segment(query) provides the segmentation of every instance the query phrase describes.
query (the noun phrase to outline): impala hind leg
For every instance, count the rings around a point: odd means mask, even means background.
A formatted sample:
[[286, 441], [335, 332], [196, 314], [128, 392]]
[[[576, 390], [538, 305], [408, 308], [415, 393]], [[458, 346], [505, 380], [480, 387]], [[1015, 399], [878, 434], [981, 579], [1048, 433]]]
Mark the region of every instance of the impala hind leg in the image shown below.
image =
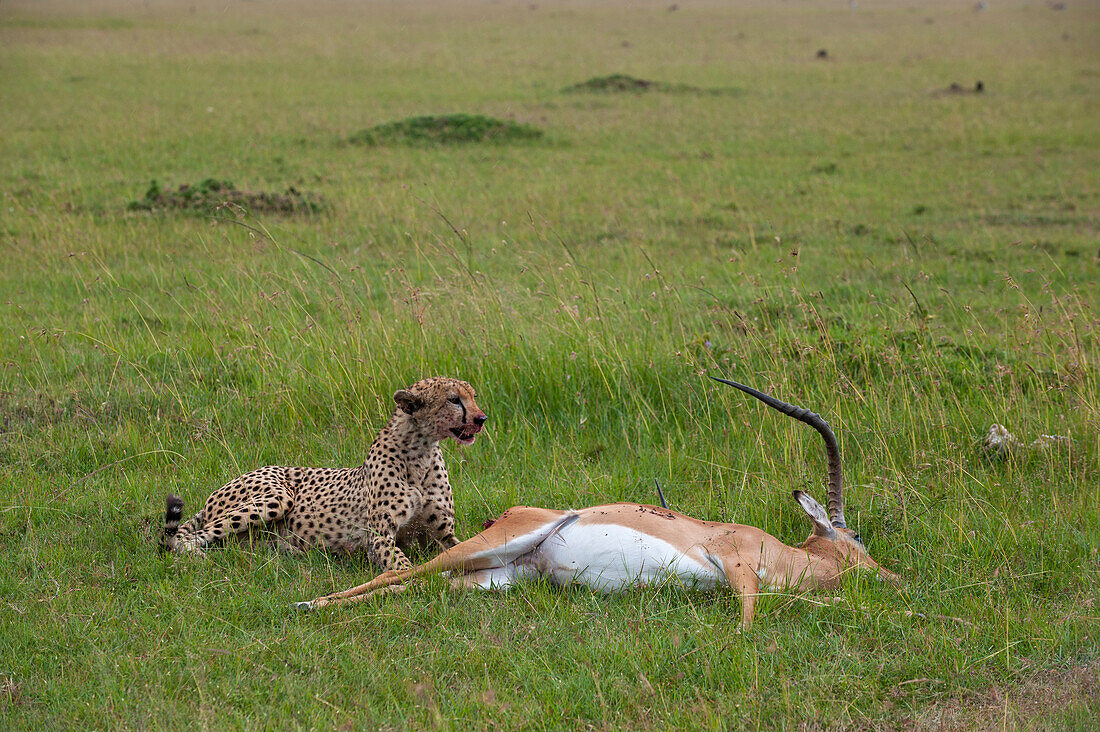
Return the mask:
[[[538, 572], [532, 568], [521, 564], [511, 563], [503, 566], [453, 574], [449, 579], [452, 590], [461, 590], [474, 588], [488, 590], [505, 590], [525, 578], [538, 576]], [[359, 592], [362, 586], [345, 591], [331, 594], [315, 600], [295, 603], [294, 608], [311, 609], [330, 605], [355, 603], [387, 594], [397, 594], [407, 590], [407, 584], [385, 584], [379, 587]], [[375, 580], [383, 580], [382, 574]]]
[[[485, 570], [496, 570], [514, 565], [518, 559], [535, 548], [567, 522], [574, 520], [576, 515], [568, 512], [526, 507], [515, 507], [507, 511], [488, 528], [473, 537], [446, 550], [427, 562], [408, 569], [386, 571], [366, 583], [341, 592], [333, 593], [305, 602], [296, 603], [295, 607], [309, 609], [350, 602], [381, 589], [402, 584], [411, 579], [435, 573], [454, 572], [457, 580], [468, 574], [476, 575]], [[476, 580], [457, 586], [472, 586], [480, 583]], [[506, 573], [501, 572], [498, 576], [502, 581]], [[492, 579], [493, 574], [481, 576]]]
[[[304, 609], [311, 609], [336, 604], [341, 604], [361, 600], [373, 594], [377, 590], [395, 586], [402, 586], [398, 570], [387, 570], [375, 577], [367, 583], [342, 591], [331, 593], [313, 600], [294, 603], [294, 607]], [[417, 565], [416, 569], [425, 565]]]

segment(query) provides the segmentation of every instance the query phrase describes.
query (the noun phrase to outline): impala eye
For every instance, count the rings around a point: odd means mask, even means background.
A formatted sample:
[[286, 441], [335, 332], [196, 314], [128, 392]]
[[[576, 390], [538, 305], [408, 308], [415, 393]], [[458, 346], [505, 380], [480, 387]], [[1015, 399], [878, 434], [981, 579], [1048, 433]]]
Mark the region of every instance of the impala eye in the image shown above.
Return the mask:
[[853, 540], [862, 545], [863, 543], [859, 534], [856, 534], [852, 536]]

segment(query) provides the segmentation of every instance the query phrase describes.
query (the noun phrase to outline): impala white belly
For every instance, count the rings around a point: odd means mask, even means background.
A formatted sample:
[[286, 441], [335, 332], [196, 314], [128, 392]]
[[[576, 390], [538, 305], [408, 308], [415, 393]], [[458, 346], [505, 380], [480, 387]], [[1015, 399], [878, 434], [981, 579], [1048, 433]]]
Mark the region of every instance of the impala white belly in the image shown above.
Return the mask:
[[685, 553], [666, 541], [618, 524], [585, 524], [570, 522], [562, 526], [521, 561], [532, 564], [539, 573], [558, 585], [581, 584], [602, 592], [614, 592], [628, 587], [667, 582], [672, 582], [696, 589], [710, 589], [724, 582], [717, 568], [706, 559], [702, 550], [696, 546]]

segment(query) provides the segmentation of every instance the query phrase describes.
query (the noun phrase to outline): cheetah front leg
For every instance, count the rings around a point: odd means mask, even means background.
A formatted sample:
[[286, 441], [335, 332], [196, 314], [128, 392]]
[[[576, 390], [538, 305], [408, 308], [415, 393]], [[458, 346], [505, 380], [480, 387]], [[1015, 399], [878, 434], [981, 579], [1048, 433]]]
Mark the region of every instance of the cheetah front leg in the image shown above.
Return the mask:
[[406, 556], [396, 545], [396, 525], [391, 520], [388, 526], [384, 525], [380, 528], [375, 530], [374, 536], [370, 540], [368, 548], [368, 555], [371, 561], [385, 571], [403, 571], [411, 568], [412, 564]]
[[420, 514], [424, 525], [429, 535], [444, 551], [459, 543], [454, 533], [455, 519], [452, 489], [441, 451], [437, 450], [431, 467], [425, 477], [424, 486], [424, 505]]
[[397, 545], [397, 537], [400, 523], [406, 523], [411, 513], [411, 497], [405, 492], [392, 500], [381, 502], [369, 516], [366, 536], [368, 557], [375, 565], [385, 571], [393, 570], [400, 571], [408, 569], [413, 565]]
[[428, 533], [443, 551], [460, 543], [454, 532], [455, 521], [453, 503], [449, 500], [428, 507], [425, 513], [424, 523]]
[[400, 529], [416, 519], [417, 514], [424, 501], [422, 491], [407, 482], [405, 466], [392, 457], [385, 457], [370, 465], [370, 494], [374, 499], [367, 515], [367, 534], [365, 538], [369, 559], [381, 569], [402, 571], [411, 568], [412, 564], [397, 545], [397, 537]]

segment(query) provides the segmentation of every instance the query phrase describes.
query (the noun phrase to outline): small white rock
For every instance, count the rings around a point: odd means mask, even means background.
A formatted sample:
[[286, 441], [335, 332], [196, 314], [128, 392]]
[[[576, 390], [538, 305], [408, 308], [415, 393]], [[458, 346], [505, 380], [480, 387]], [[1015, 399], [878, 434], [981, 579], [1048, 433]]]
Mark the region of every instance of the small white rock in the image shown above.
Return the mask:
[[987, 434], [982, 441], [982, 449], [987, 452], [1003, 456], [1022, 447], [1022, 443], [1014, 436], [1009, 432], [1007, 428], [1000, 424], [994, 422], [991, 426]]

